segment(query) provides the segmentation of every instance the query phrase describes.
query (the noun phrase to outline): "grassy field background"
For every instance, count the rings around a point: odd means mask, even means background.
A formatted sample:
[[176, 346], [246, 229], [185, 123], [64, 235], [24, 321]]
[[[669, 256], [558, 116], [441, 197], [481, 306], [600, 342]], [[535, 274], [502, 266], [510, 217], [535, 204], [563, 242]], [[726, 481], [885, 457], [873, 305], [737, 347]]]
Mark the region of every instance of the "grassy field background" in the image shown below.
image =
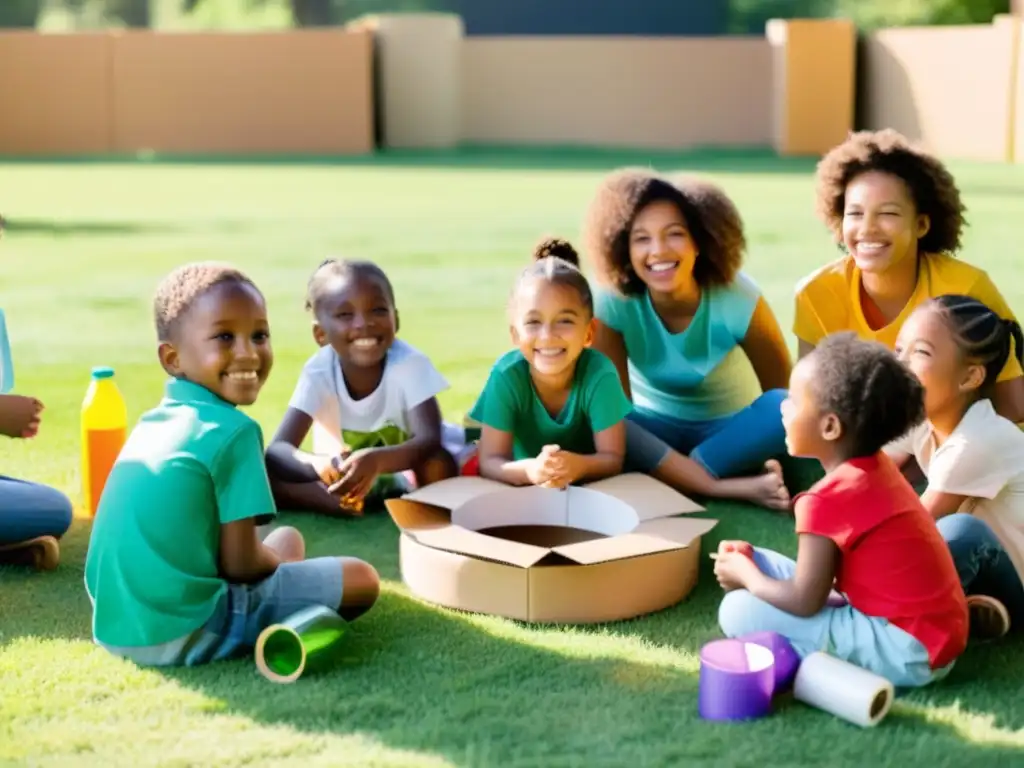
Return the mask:
[[[961, 765], [1024, 757], [1024, 712], [1019, 703], [1022, 646], [1016, 638], [971, 648], [945, 683], [902, 697], [880, 728], [865, 732], [800, 704], [781, 702], [774, 717], [744, 725], [708, 724], [696, 718], [697, 650], [719, 634], [714, 620], [720, 593], [705, 557], [700, 583], [686, 603], [645, 619], [588, 629], [539, 627], [438, 609], [412, 599], [399, 579], [396, 530], [385, 514], [344, 522], [285, 513], [308, 537], [310, 554], [352, 554], [373, 561], [385, 580], [382, 601], [354, 626], [337, 670], [284, 687], [264, 682], [249, 659], [194, 670], [148, 671], [109, 657], [90, 643], [90, 609], [81, 576], [89, 525], [78, 519], [65, 541], [62, 567], [49, 575], [0, 568], [0, 764], [71, 765], [647, 766]], [[474, 150], [449, 155], [397, 153], [370, 160], [262, 163], [0, 162], [0, 208], [11, 224], [0, 245], [0, 295], [14, 346], [18, 392], [39, 396], [48, 408], [37, 440], [0, 442], [0, 472], [52, 483], [78, 500], [78, 411], [92, 365], [113, 365], [133, 420], [161, 396], [163, 375], [156, 362], [149, 300], [159, 277], [181, 262], [204, 259], [230, 260], [252, 274], [269, 298], [276, 366], [252, 413], [270, 433], [282, 413], [302, 363], [314, 348], [302, 306], [306, 279], [325, 255], [375, 258], [392, 276], [401, 313], [400, 336], [427, 352], [452, 384], [441, 400], [447, 418], [459, 421], [508, 341], [503, 307], [512, 281], [541, 235], [577, 237], [584, 208], [599, 176], [619, 164], [650, 164], [662, 170], [691, 170], [723, 183], [745, 216], [751, 245], [746, 270], [759, 282], [789, 333], [794, 283], [837, 252], [813, 214], [813, 164], [754, 153], [700, 155]], [[1024, 284], [1013, 278], [1024, 178], [1019, 168], [955, 164], [971, 221], [963, 257], [989, 270], [1013, 307], [1024, 308]], [[787, 520], [742, 505], [712, 504], [711, 511], [722, 522], [703, 542], [706, 552], [721, 538], [738, 536], [792, 553], [795, 540]]]

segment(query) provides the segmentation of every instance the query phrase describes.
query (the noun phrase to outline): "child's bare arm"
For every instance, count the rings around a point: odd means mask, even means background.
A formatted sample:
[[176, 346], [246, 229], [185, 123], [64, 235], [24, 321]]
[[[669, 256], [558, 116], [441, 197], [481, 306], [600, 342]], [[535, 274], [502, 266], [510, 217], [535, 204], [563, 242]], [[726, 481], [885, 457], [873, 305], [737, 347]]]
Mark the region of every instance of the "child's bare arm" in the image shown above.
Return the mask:
[[929, 488], [921, 495], [921, 501], [933, 518], [937, 520], [941, 518], [957, 512], [968, 497], [935, 490]]
[[628, 356], [623, 337], [621, 333], [598, 321], [596, 325], [596, 331], [592, 347], [606, 356], [613, 362], [619, 375], [620, 381], [627, 398], [631, 399], [631, 391], [628, 370]]
[[484, 424], [479, 442], [478, 455], [480, 475], [486, 478], [518, 486], [534, 484], [533, 478], [536, 459], [513, 460], [513, 433], [502, 431]]
[[563, 474], [558, 479], [560, 485], [567, 485], [583, 480], [593, 481], [621, 474], [624, 460], [626, 428], [625, 421], [620, 422], [594, 435], [595, 454], [579, 454], [568, 452], [555, 452], [555, 461], [563, 460]]
[[840, 550], [830, 538], [808, 534], [800, 534], [798, 541], [798, 554], [795, 574], [791, 580], [777, 580], [764, 575], [751, 560], [752, 571], [744, 580], [744, 586], [755, 596], [781, 610], [796, 616], [811, 617], [823, 609], [834, 584]]
[[220, 525], [219, 565], [223, 577], [234, 583], [251, 583], [260, 581], [273, 574], [282, 561], [273, 550], [266, 546], [259, 540], [255, 521], [252, 517]]
[[762, 296], [757, 303], [747, 333], [741, 344], [757, 376], [763, 391], [779, 388], [787, 389], [792, 366], [792, 361], [786, 341], [775, 315]]
[[290, 482], [312, 482], [322, 479], [326, 468], [330, 466], [333, 457], [314, 454], [303, 451], [299, 448], [312, 426], [313, 420], [309, 415], [295, 408], [288, 408], [266, 452], [267, 468], [276, 478]]

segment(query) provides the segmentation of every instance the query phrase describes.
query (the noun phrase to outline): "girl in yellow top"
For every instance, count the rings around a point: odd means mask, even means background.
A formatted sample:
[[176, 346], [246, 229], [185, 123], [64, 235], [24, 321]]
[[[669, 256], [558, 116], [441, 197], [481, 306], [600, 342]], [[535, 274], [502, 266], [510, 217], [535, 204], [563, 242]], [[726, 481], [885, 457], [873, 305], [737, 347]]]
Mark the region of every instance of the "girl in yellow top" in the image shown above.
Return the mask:
[[[826, 336], [839, 331], [853, 331], [862, 339], [878, 341], [893, 349], [903, 321], [925, 300], [945, 294], [965, 294], [991, 307], [1002, 319], [1015, 320], [1013, 313], [985, 271], [953, 257], [960, 246], [965, 210], [953, 177], [938, 159], [925, 153], [892, 130], [855, 133], [821, 159], [817, 171], [817, 210], [846, 255], [808, 275], [797, 285], [794, 329], [801, 358]], [[1013, 422], [1024, 422], [1024, 375], [1016, 354], [1011, 354], [999, 375], [992, 400], [998, 413]]]

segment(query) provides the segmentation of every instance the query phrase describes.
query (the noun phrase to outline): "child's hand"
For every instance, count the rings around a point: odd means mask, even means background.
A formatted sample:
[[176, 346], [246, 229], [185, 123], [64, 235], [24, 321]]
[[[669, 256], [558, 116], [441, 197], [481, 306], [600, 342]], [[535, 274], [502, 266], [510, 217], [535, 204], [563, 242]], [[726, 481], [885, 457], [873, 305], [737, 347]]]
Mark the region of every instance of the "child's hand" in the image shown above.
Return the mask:
[[727, 592], [737, 589], [745, 588], [752, 569], [756, 571], [757, 567], [751, 558], [738, 551], [718, 552], [716, 557], [714, 571], [720, 586]]
[[33, 438], [38, 432], [41, 419], [41, 413], [44, 407], [40, 401], [32, 397], [17, 395], [0, 395], [0, 434], [13, 438]]
[[561, 487], [558, 482], [558, 476], [561, 463], [556, 457], [560, 449], [557, 445], [548, 445], [543, 447], [540, 454], [531, 462], [526, 471], [527, 477], [532, 484], [543, 487], [552, 488]]
[[556, 450], [552, 457], [554, 473], [551, 481], [556, 487], [563, 488], [567, 487], [581, 478], [586, 473], [586, 460], [578, 454], [568, 451]]
[[730, 552], [736, 552], [752, 559], [754, 552], [752, 545], [747, 542], [739, 540], [724, 540], [719, 543], [718, 552], [719, 555]]
[[333, 494], [352, 499], [362, 499], [368, 494], [380, 472], [377, 463], [377, 457], [373, 449], [361, 449], [350, 454], [341, 462], [337, 469], [341, 478], [329, 486], [328, 491]]

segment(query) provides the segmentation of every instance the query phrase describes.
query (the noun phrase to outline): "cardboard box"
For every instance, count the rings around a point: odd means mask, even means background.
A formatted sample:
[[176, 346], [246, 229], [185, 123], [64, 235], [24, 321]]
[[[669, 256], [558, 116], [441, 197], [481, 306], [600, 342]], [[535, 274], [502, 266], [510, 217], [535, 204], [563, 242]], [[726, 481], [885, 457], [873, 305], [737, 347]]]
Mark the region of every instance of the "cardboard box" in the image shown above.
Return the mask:
[[400, 565], [403, 581], [420, 599], [447, 607], [540, 623], [589, 623], [622, 620], [664, 609], [682, 600], [697, 582], [701, 536], [717, 525], [715, 520], [674, 516], [704, 508], [664, 484], [644, 474], [630, 473], [564, 490], [511, 486], [479, 477], [458, 477], [439, 482], [385, 503], [400, 532]]

